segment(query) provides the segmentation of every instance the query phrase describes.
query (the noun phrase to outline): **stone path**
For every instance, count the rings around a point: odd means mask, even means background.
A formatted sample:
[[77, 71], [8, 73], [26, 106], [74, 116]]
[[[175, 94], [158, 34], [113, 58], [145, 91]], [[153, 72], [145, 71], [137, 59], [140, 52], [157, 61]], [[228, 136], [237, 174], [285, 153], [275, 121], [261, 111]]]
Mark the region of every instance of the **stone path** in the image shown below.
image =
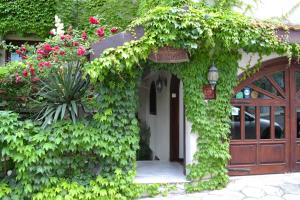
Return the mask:
[[227, 187], [221, 190], [209, 191], [204, 191], [199, 193], [185, 194], [182, 185], [178, 186], [178, 190], [170, 193], [167, 197], [143, 198], [143, 200], [257, 200], [255, 199], [264, 200], [300, 200], [300, 173], [292, 173], [288, 174], [265, 175], [255, 176], [251, 176], [231, 177], [230, 182]]

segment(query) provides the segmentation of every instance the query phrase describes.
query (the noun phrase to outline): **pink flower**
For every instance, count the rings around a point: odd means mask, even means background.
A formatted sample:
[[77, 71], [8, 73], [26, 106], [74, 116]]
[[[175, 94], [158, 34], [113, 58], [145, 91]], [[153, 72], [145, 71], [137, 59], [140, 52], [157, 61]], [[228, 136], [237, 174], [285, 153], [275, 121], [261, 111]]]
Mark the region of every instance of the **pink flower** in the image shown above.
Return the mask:
[[17, 48], [16, 53], [19, 55], [23, 53], [18, 49]]
[[51, 62], [50, 61], [46, 61], [45, 63], [44, 61], [44, 66], [48, 67], [49, 69], [51, 66]]
[[32, 77], [31, 80], [33, 83], [40, 81], [41, 80], [37, 77]]
[[16, 74], [15, 77], [16, 75], [15, 79], [16, 83], [17, 83], [21, 82], [22, 78], [17, 72]]
[[115, 34], [116, 33], [118, 32], [118, 28], [117, 27], [113, 27], [112, 29], [111, 27], [111, 33]]
[[44, 50], [40, 49], [38, 49], [37, 52], [37, 54], [44, 55], [45, 54]]
[[54, 36], [55, 35], [54, 31], [51, 30], [49, 33], [50, 35]]
[[31, 76], [35, 76], [35, 70], [31, 65], [29, 71], [30, 69], [30, 72]]
[[89, 17], [89, 20], [90, 24], [99, 24], [99, 22], [97, 18], [93, 16]]
[[26, 55], [22, 55], [21, 57], [24, 61], [25, 60], [28, 58]]
[[27, 77], [28, 76], [28, 72], [25, 68], [25, 71], [24, 69], [22, 73], [24, 77]]
[[86, 32], [82, 32], [81, 37], [83, 40], [87, 40], [88, 37]]
[[79, 44], [80, 43], [73, 41], [75, 42], [72, 42], [73, 47], [74, 46], [78, 46]]
[[60, 49], [60, 47], [58, 46], [54, 46], [52, 49], [52, 50], [57, 51], [61, 50]]
[[27, 50], [25, 46], [23, 44], [20, 48], [21, 52], [26, 53]]
[[65, 54], [65, 51], [61, 51], [58, 53], [62, 56], [66, 55]]
[[96, 34], [101, 38], [105, 36], [105, 31], [104, 27], [101, 27], [96, 30]]
[[61, 37], [61, 40], [64, 40], [65, 39], [65, 35], [61, 35], [60, 39]]
[[77, 55], [80, 56], [81, 56], [85, 55], [86, 51], [87, 50], [83, 47], [82, 46], [78, 47], [77, 51]]
[[45, 43], [43, 47], [44, 48], [44, 52], [47, 53], [51, 52], [53, 50], [51, 45], [47, 43]]

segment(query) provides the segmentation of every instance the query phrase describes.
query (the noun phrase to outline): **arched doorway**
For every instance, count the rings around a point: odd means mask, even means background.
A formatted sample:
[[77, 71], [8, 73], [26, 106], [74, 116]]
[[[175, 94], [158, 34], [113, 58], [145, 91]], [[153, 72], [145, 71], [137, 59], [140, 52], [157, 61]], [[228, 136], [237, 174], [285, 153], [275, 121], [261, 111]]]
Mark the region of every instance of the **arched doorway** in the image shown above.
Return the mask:
[[258, 174], [292, 172], [300, 170], [300, 65], [293, 61], [289, 66], [287, 58], [279, 58], [264, 63], [260, 71], [251, 77], [240, 83], [235, 89], [235, 94], [232, 100], [233, 109], [232, 110], [230, 151], [232, 157], [229, 164], [230, 175]]

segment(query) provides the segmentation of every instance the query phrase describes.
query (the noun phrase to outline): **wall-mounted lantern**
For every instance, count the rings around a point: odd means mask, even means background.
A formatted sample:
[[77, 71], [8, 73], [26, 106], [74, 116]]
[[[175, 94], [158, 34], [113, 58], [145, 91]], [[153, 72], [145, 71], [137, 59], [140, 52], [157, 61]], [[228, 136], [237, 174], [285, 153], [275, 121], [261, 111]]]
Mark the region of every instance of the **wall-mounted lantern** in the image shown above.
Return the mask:
[[208, 75], [208, 79], [209, 83], [211, 86], [212, 90], [214, 90], [216, 85], [219, 78], [219, 75], [218, 70], [214, 63], [213, 63], [209, 70]]
[[215, 87], [219, 78], [219, 75], [218, 70], [215, 65], [214, 63], [213, 63], [208, 72], [208, 77], [209, 85], [204, 85], [202, 89], [203, 89], [204, 98], [207, 100], [217, 99], [216, 98], [216, 94]]
[[160, 92], [163, 90], [164, 85], [166, 88], [167, 84], [167, 78], [162, 77], [164, 78], [162, 78], [159, 74], [158, 80], [157, 78], [155, 85], [156, 83], [156, 88], [157, 92], [161, 93]]

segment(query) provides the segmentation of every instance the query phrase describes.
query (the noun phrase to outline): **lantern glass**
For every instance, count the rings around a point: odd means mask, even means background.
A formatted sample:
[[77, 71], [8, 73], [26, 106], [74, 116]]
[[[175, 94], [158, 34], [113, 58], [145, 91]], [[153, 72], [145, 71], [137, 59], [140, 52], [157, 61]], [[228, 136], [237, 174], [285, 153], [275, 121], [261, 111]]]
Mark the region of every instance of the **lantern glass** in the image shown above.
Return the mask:
[[217, 82], [219, 78], [219, 75], [218, 70], [214, 64], [210, 67], [208, 74], [208, 79], [209, 83], [212, 87], [214, 89]]

